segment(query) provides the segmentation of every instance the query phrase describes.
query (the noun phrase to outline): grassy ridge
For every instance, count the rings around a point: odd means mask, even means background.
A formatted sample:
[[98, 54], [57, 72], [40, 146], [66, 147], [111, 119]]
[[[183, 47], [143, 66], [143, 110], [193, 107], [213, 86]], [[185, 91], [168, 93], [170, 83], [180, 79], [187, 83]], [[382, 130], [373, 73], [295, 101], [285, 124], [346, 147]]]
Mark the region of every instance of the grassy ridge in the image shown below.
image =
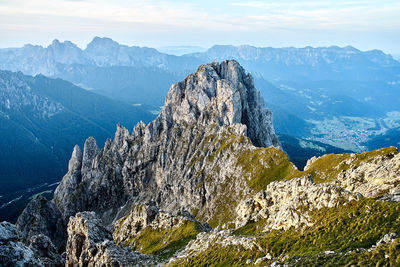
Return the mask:
[[[325, 258], [326, 264], [333, 266], [340, 266], [344, 263], [355, 262], [365, 263], [369, 257], [374, 257], [376, 262], [385, 262], [389, 260], [393, 263], [397, 263], [400, 259], [398, 252], [400, 252], [400, 243], [396, 242], [380, 249], [387, 250], [387, 253], [377, 250], [376, 252], [354, 253], [345, 254], [344, 252], [353, 251], [359, 248], [369, 248], [386, 234], [391, 232], [400, 233], [400, 203], [385, 202], [368, 199], [364, 199], [360, 201], [352, 201], [337, 208], [323, 208], [312, 213], [314, 227], [301, 231], [293, 229], [284, 232], [278, 231], [262, 232], [264, 221], [252, 222], [236, 230], [234, 234], [239, 235], [258, 236], [258, 245], [266, 252], [248, 250], [235, 246], [222, 247], [217, 245], [202, 252], [195, 257], [176, 263], [176, 266], [242, 266], [249, 258], [253, 263], [256, 259], [264, 256], [268, 252], [274, 257], [280, 257], [284, 255], [295, 256], [301, 255], [311, 266], [321, 258]], [[324, 256], [323, 252], [329, 250], [340, 252], [334, 257], [341, 257], [332, 261], [332, 256]], [[389, 258], [385, 259], [385, 254], [389, 253]], [[301, 266], [301, 261], [296, 263]], [[290, 259], [295, 262], [294, 258]]]

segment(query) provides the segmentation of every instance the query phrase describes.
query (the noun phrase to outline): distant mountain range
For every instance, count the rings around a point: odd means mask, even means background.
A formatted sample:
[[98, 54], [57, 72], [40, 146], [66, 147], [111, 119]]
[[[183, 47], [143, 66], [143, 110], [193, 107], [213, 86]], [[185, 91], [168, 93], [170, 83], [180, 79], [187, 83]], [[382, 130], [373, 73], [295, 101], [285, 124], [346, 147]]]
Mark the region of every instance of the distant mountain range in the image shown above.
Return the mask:
[[204, 52], [208, 49], [203, 47], [197, 46], [163, 46], [165, 47], [161, 47], [157, 48], [157, 50], [163, 53], [179, 56], [186, 54], [193, 53]]
[[[235, 59], [253, 75], [256, 86], [264, 97], [266, 106], [273, 111], [276, 128], [279, 133], [315, 140], [346, 149], [361, 151], [366, 150], [365, 142], [375, 135], [379, 135], [400, 124], [400, 116], [391, 116], [400, 110], [400, 94], [400, 62], [379, 50], [361, 51], [351, 46], [343, 47], [333, 46], [329, 47], [281, 48], [221, 45], [216, 45], [205, 51], [177, 56], [162, 53], [153, 48], [122, 45], [108, 38], [95, 37], [85, 49], [81, 49], [71, 42], [54, 40], [48, 47], [29, 45], [19, 48], [0, 49], [0, 69], [19, 71], [29, 75], [41, 74], [55, 78], [62, 78], [88, 90], [131, 104], [145, 104], [160, 107], [171, 84], [192, 72], [200, 64], [216, 60]], [[390, 126], [384, 121], [391, 121]], [[184, 46], [175, 48], [183, 50]]]

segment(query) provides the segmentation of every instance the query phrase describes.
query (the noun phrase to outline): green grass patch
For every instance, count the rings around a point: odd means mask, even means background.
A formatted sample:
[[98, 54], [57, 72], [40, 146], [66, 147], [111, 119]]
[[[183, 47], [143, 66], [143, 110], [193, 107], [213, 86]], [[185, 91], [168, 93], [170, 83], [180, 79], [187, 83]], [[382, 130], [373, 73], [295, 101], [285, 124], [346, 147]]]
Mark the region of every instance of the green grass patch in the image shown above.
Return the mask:
[[241, 165], [244, 171], [249, 174], [247, 181], [248, 185], [257, 192], [265, 188], [270, 183], [274, 181], [279, 181], [301, 176], [301, 172], [297, 170], [293, 163], [289, 161], [287, 155], [282, 151], [273, 147], [267, 148], [258, 148], [254, 150], [248, 150], [239, 153], [237, 163]]
[[228, 267], [233, 266], [248, 266], [245, 262], [249, 259], [251, 259], [253, 263], [258, 258], [265, 256], [265, 253], [258, 251], [250, 251], [238, 246], [229, 246], [223, 247], [219, 245], [215, 245], [200, 253], [196, 257], [192, 257], [178, 261], [168, 266], [224, 266]]
[[145, 254], [153, 254], [161, 256], [162, 258], [166, 258], [170, 257], [178, 250], [186, 246], [188, 242], [196, 238], [197, 234], [201, 231], [201, 227], [198, 222], [190, 221], [188, 220], [180, 226], [170, 229], [154, 229], [150, 227], [147, 227], [136, 236], [129, 239], [123, 244], [126, 246], [132, 246], [132, 248], [137, 250]]
[[252, 221], [249, 222], [245, 225], [244, 226], [234, 230], [233, 233], [233, 235], [238, 235], [253, 236], [262, 233], [266, 223], [266, 220], [260, 220], [256, 222]]
[[396, 239], [389, 244], [384, 244], [379, 246], [375, 249], [371, 251], [366, 250], [360, 251], [354, 251], [348, 254], [342, 253], [333, 254], [327, 255], [323, 253], [318, 254], [314, 255], [309, 255], [298, 258], [290, 258], [285, 262], [291, 266], [361, 266], [400, 266], [400, 239]]
[[[242, 266], [250, 258], [254, 264], [255, 259], [265, 256], [267, 251], [277, 258], [287, 255], [291, 257], [300, 256], [300, 260], [296, 258], [289, 259], [290, 263], [298, 266], [400, 266], [400, 242], [396, 241], [388, 245], [380, 246], [372, 252], [365, 251], [346, 254], [344, 252], [353, 251], [358, 248], [369, 248], [386, 234], [391, 232], [400, 233], [400, 203], [378, 201], [370, 199], [364, 199], [360, 201], [352, 201], [337, 208], [323, 208], [312, 213], [314, 227], [301, 231], [291, 229], [287, 231], [281, 231], [273, 230], [266, 233], [261, 232], [266, 221], [251, 222], [234, 231], [233, 235], [248, 235], [257, 237], [259, 246], [266, 252], [256, 250], [246, 250], [242, 247], [234, 246], [223, 247], [216, 245], [200, 253], [194, 257], [176, 262], [172, 266]], [[337, 252], [333, 255], [326, 255], [322, 252], [329, 250]], [[369, 264], [369, 258], [374, 265]]]

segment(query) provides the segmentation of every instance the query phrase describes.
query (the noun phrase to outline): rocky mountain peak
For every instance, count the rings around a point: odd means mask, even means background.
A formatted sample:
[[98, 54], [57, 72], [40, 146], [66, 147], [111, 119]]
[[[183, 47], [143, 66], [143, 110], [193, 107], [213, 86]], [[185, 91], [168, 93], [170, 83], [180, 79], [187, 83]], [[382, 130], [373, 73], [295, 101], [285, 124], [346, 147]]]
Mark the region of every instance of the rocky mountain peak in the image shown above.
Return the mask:
[[175, 83], [171, 88], [166, 99], [164, 107], [159, 117], [164, 119], [171, 125], [186, 123], [187, 124], [200, 124], [207, 125], [214, 124], [218, 126], [231, 126], [239, 124], [245, 125], [244, 134], [248, 136], [256, 146], [279, 146], [279, 142], [275, 135], [272, 125], [272, 115], [270, 111], [264, 108], [264, 102], [262, 97], [259, 92], [255, 89], [253, 79], [251, 75], [246, 73], [236, 60], [227, 60], [220, 63], [216, 62], [208, 64], [201, 65], [194, 74], [189, 75], [186, 79], [181, 82]]
[[85, 141], [84, 148], [82, 162], [82, 171], [86, 171], [85, 170], [90, 168], [92, 162], [99, 151], [96, 141], [94, 137], [90, 137]]
[[93, 38], [93, 39], [87, 46], [86, 50], [95, 50], [108, 48], [112, 48], [119, 47], [119, 44], [113, 40], [109, 38], [103, 37], [97, 37], [97, 36]]
[[[253, 144], [260, 147], [279, 146], [279, 142], [273, 129], [271, 112], [265, 109], [263, 99], [254, 87], [253, 80], [235, 60], [228, 60], [220, 63], [214, 62], [209, 64], [201, 65], [195, 73], [189, 75], [184, 81], [173, 84], [165, 101], [164, 108], [155, 120], [147, 125], [138, 122], [132, 133], [119, 124], [113, 141], [108, 139], [103, 149], [99, 149], [94, 138], [87, 138], [82, 154], [77, 146], [72, 155], [69, 170], [55, 191], [54, 200], [66, 219], [79, 211], [90, 210], [98, 212], [104, 220], [114, 220], [110, 214], [120, 217], [115, 212], [130, 199], [135, 198], [134, 203], [141, 203], [154, 200], [157, 205], [169, 212], [190, 207], [202, 206], [205, 214], [211, 214], [212, 208], [207, 206], [206, 198], [211, 199], [216, 188], [202, 189], [207, 173], [213, 173], [214, 165], [225, 156], [219, 153], [227, 144], [223, 145], [227, 136], [231, 137], [232, 146], [237, 150]], [[184, 191], [185, 199], [179, 198]], [[235, 164], [228, 160], [226, 164]], [[197, 186], [198, 190], [192, 190]], [[196, 167], [192, 165], [197, 162]]]

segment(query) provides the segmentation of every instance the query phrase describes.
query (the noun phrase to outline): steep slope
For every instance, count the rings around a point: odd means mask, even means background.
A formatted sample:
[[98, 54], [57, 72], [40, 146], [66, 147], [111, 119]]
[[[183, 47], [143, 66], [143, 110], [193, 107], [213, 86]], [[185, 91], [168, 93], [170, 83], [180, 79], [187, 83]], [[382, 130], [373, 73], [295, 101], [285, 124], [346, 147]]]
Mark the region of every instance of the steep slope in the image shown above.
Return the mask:
[[[25, 200], [37, 192], [25, 195], [22, 192], [16, 196], [3, 196], [13, 192], [35, 186], [42, 183], [55, 183], [65, 172], [71, 147], [76, 143], [83, 144], [88, 135], [94, 135], [102, 144], [115, 130], [115, 124], [119, 122], [131, 127], [140, 120], [149, 121], [155, 116], [140, 107], [135, 107], [94, 94], [65, 81], [58, 79], [50, 79], [40, 75], [33, 77], [7, 71], [0, 71], [0, 148], [2, 152], [0, 158], [0, 184], [1, 206], [17, 196], [24, 195]], [[1, 208], [1, 218], [11, 220], [15, 215], [12, 207], [7, 205]]]
[[[113, 141], [109, 140], [101, 151], [98, 147], [94, 139], [88, 139], [85, 144], [81, 162], [80, 150], [75, 147], [73, 160], [77, 162], [78, 170], [70, 169], [57, 189], [54, 198], [66, 218], [82, 210], [93, 210], [102, 214], [107, 214], [108, 218], [130, 199], [137, 203], [153, 200], [161, 207], [168, 211], [184, 209], [188, 210], [199, 209], [199, 214], [208, 220], [215, 214], [216, 205], [213, 199], [219, 196], [215, 193], [223, 183], [238, 187], [233, 177], [240, 178], [230, 166], [236, 165], [236, 158], [229, 159], [229, 152], [219, 156], [220, 151], [226, 152], [227, 148], [233, 149], [239, 152], [244, 149], [249, 150], [250, 140], [257, 146], [280, 145], [272, 127], [271, 113], [263, 108], [263, 100], [253, 86], [252, 78], [234, 61], [224, 61], [220, 65], [216, 63], [200, 66], [196, 73], [188, 76], [184, 81], [174, 84], [171, 88], [162, 111], [150, 125], [138, 124], [131, 135], [123, 126], [118, 128]], [[251, 191], [251, 187], [240, 185], [243, 191]], [[222, 181], [213, 181], [214, 177]]]

